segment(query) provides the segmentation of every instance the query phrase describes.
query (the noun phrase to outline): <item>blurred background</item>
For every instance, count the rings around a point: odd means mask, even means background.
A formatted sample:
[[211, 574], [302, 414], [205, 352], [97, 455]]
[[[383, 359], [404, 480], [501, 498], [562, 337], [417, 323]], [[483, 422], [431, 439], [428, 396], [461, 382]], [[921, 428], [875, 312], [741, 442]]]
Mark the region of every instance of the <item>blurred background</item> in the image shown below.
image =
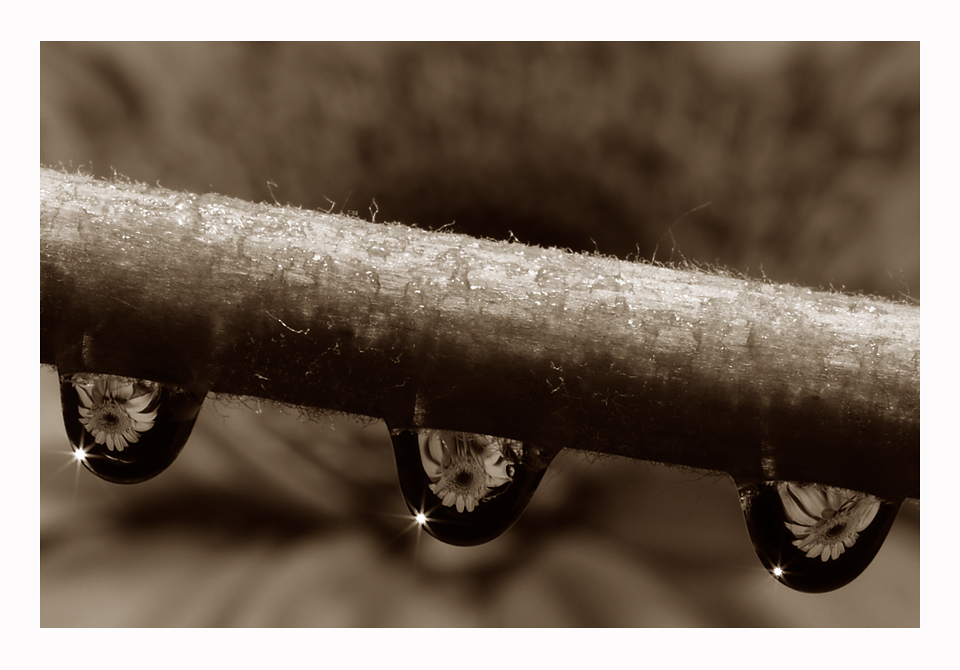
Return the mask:
[[[862, 292], [920, 303], [920, 44], [201, 44], [41, 43], [41, 163], [188, 190], [332, 211], [471, 234], [637, 259], [717, 265], [778, 282]], [[561, 453], [518, 525], [491, 543], [470, 549], [446, 546], [415, 530], [400, 496], [388, 433], [382, 422], [334, 416], [309, 421], [288, 407], [210, 398], [178, 462], [155, 480], [129, 487], [106, 484], [72, 463], [60, 413], [56, 373], [40, 369], [41, 626], [920, 626], [919, 504], [906, 502], [882, 550], [863, 576], [837, 592], [814, 596], [792, 592], [769, 577], [752, 551], [733, 482], [725, 476], [688, 472], [636, 461]]]

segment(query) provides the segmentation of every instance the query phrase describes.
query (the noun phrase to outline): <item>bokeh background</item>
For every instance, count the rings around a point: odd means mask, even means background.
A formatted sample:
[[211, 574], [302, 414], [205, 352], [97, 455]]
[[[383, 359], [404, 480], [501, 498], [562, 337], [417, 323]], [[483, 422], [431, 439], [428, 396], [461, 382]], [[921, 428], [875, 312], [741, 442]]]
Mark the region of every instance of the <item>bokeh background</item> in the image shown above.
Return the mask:
[[[920, 303], [920, 44], [50, 44], [41, 44], [41, 164], [260, 201], [290, 204], [484, 236], [648, 260], [718, 265], [774, 281], [863, 292]], [[566, 451], [555, 461], [524, 517], [501, 538], [477, 548], [452, 548], [414, 530], [400, 497], [387, 429], [380, 421], [338, 416], [305, 418], [293, 409], [234, 399], [209, 399], [181, 458], [158, 479], [131, 487], [108, 485], [72, 464], [60, 414], [56, 373], [40, 369], [41, 626], [919, 626], [920, 505], [906, 503], [881, 552], [862, 576], [839, 592], [802, 595], [773, 582], [754, 555], [730, 478]]]

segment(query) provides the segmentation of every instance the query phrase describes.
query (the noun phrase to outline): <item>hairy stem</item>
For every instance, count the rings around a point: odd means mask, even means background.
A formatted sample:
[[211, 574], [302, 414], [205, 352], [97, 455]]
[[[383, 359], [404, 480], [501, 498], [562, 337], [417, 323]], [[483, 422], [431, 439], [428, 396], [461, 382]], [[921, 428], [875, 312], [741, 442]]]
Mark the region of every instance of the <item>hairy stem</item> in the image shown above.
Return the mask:
[[92, 371], [171, 382], [205, 391], [265, 398], [287, 404], [383, 418], [394, 428], [445, 428], [729, 473], [740, 482], [769, 479], [815, 482], [855, 489], [890, 499], [920, 498], [920, 307], [743, 279], [720, 273], [670, 268], [358, 220], [346, 217], [73, 175], [40, 168], [41, 285], [41, 363], [56, 364], [61, 372]]

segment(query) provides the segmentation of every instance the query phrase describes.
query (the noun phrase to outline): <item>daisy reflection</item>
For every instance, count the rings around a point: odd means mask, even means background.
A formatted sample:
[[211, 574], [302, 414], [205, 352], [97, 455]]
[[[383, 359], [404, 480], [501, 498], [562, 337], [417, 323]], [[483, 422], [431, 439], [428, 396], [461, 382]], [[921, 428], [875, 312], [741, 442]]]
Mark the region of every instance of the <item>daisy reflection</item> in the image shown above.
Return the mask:
[[445, 431], [427, 431], [419, 437], [421, 461], [431, 483], [429, 487], [445, 507], [455, 507], [458, 512], [472, 512], [479, 503], [492, 497], [494, 490], [512, 481], [515, 467], [511, 459], [516, 457], [519, 447], [518, 443], [489, 436], [475, 434]]
[[92, 435], [96, 444], [105, 444], [110, 451], [122, 451], [131, 444], [138, 442], [142, 433], [152, 428], [157, 414], [157, 408], [154, 402], [159, 392], [159, 386], [150, 382], [138, 382], [108, 375], [103, 375], [92, 379], [78, 376], [72, 381], [80, 400], [80, 421], [86, 431]]
[[790, 482], [780, 483], [778, 489], [786, 517], [785, 525], [796, 538], [792, 543], [810, 558], [820, 557], [823, 562], [837, 558], [847, 549], [854, 545], [862, 531], [866, 529], [873, 520], [881, 504], [874, 496], [840, 488], [817, 485], [801, 485]]

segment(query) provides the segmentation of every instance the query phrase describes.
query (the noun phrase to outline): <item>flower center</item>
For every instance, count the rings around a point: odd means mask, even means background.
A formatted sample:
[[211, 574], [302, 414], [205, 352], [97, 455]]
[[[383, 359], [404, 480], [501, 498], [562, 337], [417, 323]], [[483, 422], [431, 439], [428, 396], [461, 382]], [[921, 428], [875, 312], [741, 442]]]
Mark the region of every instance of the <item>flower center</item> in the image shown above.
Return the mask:
[[109, 408], [104, 408], [104, 409], [100, 417], [101, 427], [108, 429], [116, 429], [121, 420], [120, 415], [115, 412], [111, 412]]
[[96, 430], [107, 433], [116, 434], [121, 434], [131, 427], [132, 422], [128, 414], [114, 400], [104, 400], [101, 404], [97, 405], [92, 408], [92, 415], [90, 425], [91, 431]]
[[844, 534], [846, 530], [846, 524], [842, 523], [828, 529], [824, 532], [824, 536], [828, 538], [834, 539]]
[[460, 455], [451, 466], [446, 474], [446, 488], [454, 490], [459, 494], [473, 497], [479, 499], [486, 493], [484, 484], [485, 476], [482, 462], [473, 455]]

